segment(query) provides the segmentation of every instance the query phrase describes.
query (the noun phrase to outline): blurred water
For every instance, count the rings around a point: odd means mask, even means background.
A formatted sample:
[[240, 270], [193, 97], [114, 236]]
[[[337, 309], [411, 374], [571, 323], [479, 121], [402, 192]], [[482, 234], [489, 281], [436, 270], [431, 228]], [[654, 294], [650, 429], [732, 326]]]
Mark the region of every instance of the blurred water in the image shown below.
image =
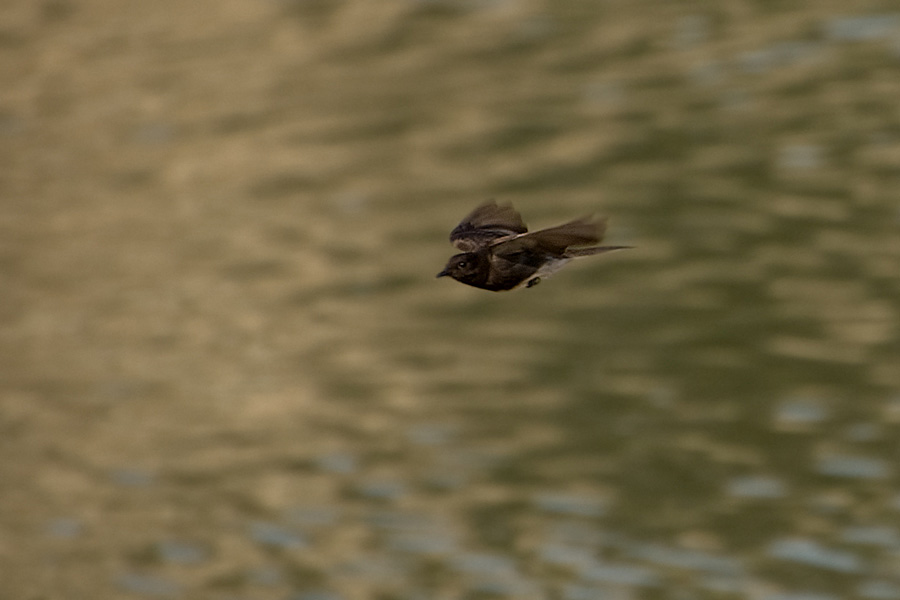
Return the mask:
[[[900, 81], [898, 13], [808, 2], [751, 6], [701, 3], [347, 2], [296, 1], [131, 5], [94, 1], [16, 6], [2, 26], [4, 90], [1, 94], [0, 345], [2, 595], [12, 597], [109, 597], [352, 599], [383, 598], [900, 598], [897, 468], [900, 415], [900, 127], [896, 112]], [[515, 202], [531, 227], [547, 226], [594, 211], [611, 216], [608, 242], [637, 248], [576, 264], [536, 288], [498, 295], [433, 278], [452, 251], [446, 234], [467, 211], [488, 197]]]

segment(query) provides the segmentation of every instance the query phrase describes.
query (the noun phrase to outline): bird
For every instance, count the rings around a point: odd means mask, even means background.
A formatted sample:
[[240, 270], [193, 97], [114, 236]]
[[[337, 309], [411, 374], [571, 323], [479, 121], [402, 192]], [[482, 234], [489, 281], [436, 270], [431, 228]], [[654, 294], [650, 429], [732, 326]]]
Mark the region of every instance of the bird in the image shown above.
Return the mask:
[[461, 252], [451, 257], [442, 271], [437, 274], [438, 278], [448, 276], [464, 284], [495, 292], [512, 290], [522, 287], [531, 288], [575, 258], [594, 255], [616, 250], [631, 248], [631, 246], [598, 246], [606, 229], [606, 218], [595, 219], [591, 216], [582, 217], [555, 227], [529, 232], [521, 216], [510, 203], [498, 204], [492, 199], [473, 209], [450, 233], [450, 242]]

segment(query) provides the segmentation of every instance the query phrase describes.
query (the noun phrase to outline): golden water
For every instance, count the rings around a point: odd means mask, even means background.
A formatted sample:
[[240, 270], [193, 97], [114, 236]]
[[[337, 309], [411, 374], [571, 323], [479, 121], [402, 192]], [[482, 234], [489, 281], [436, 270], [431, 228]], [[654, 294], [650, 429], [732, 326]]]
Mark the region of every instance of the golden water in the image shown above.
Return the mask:
[[[0, 446], [0, 596], [12, 598], [289, 598], [293, 600], [468, 598], [838, 598], [900, 599], [900, 492], [896, 488], [900, 405], [900, 16], [886, 3], [527, 2], [523, 0], [127, 2], [9, 2], [0, 19]], [[445, 237], [461, 216], [488, 197], [514, 202], [531, 227], [547, 226], [594, 211], [611, 216], [608, 241], [638, 248], [576, 263], [536, 288], [498, 295], [433, 278], [452, 251]]]

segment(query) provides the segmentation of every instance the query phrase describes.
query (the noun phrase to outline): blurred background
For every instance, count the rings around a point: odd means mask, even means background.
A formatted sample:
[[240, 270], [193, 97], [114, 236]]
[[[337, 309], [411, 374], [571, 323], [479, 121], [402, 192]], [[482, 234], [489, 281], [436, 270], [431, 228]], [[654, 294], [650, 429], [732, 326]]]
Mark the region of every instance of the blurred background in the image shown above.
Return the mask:
[[[13, 0], [0, 7], [0, 596], [19, 599], [175, 598], [320, 600], [745, 598], [775, 600], [900, 599], [900, 270], [900, 11], [889, 1], [442, 0], [199, 0], [193, 1]], [[434, 277], [453, 251], [446, 236], [463, 215], [487, 198], [513, 202], [533, 229], [594, 212], [610, 216], [608, 242], [637, 248], [578, 263], [534, 289], [495, 294]]]

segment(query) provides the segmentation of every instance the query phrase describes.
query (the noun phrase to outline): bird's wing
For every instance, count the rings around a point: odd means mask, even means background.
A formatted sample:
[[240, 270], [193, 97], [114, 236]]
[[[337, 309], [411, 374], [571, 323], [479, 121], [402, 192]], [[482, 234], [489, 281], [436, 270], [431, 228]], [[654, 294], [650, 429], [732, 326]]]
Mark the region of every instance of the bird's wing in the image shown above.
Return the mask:
[[466, 216], [452, 231], [450, 235], [450, 241], [463, 252], [474, 252], [500, 239], [527, 233], [527, 228], [520, 215], [510, 204], [498, 205], [495, 201], [491, 200], [479, 206]]
[[606, 219], [595, 220], [591, 217], [584, 217], [562, 225], [533, 232], [520, 234], [508, 239], [497, 239], [492, 244], [492, 252], [496, 255], [504, 258], [521, 253], [537, 253], [555, 257], [563, 257], [570, 246], [587, 246], [598, 243], [602, 238], [606, 228]]

